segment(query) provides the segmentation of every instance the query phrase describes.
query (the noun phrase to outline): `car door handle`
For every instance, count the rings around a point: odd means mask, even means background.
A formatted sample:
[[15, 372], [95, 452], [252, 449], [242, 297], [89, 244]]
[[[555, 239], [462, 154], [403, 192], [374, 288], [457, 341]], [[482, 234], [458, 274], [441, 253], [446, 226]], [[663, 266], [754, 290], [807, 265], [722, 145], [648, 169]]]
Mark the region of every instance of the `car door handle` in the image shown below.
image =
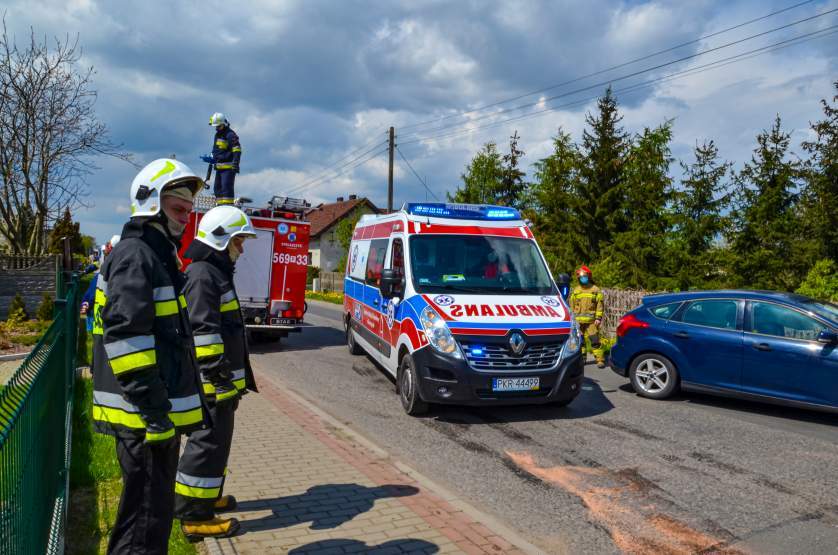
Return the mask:
[[755, 349], [763, 351], [770, 351], [772, 350], [770, 345], [766, 343], [753, 343], [752, 345]]
[[673, 334], [675, 337], [682, 338], [689, 338], [690, 336], [688, 332], [684, 331], [678, 331], [680, 332], [676, 332]]

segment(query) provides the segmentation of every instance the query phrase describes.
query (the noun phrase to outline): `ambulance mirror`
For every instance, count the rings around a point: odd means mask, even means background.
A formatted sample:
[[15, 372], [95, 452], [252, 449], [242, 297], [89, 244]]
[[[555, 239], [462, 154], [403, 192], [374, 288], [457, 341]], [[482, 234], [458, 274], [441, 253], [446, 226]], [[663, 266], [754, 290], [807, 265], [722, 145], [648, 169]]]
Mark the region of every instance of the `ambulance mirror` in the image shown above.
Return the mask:
[[382, 297], [386, 299], [390, 299], [396, 296], [400, 286], [402, 278], [396, 274], [394, 269], [389, 268], [382, 270], [380, 281], [380, 292]]
[[557, 276], [557, 283], [560, 285], [569, 285], [571, 280], [569, 274], [565, 273], [562, 273]]

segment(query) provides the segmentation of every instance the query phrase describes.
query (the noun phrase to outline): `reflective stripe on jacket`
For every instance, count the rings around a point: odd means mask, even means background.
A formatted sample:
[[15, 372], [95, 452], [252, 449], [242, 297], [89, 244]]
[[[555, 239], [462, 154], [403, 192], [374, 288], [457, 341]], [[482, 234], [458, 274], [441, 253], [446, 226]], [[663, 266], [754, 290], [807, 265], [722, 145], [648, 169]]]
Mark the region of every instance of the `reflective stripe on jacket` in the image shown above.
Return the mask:
[[239, 165], [242, 149], [237, 135], [229, 126], [221, 130], [217, 130], [214, 139], [212, 154], [215, 161], [215, 170], [227, 170]]
[[602, 293], [598, 286], [592, 284], [588, 285], [584, 285], [578, 284], [573, 290], [570, 296], [570, 306], [578, 323], [589, 323], [602, 318], [604, 313], [604, 298]]
[[195, 240], [186, 251], [185, 256], [193, 260], [186, 270], [186, 283], [184, 291], [189, 307], [189, 316], [195, 335], [196, 354], [201, 373], [203, 392], [208, 397], [223, 400], [222, 396], [229, 393], [218, 387], [231, 382], [238, 391], [257, 390], [250, 363], [244, 323], [233, 283], [234, 266], [226, 252], [218, 252]]
[[159, 424], [168, 426], [167, 417], [181, 433], [205, 427], [206, 406], [200, 391], [185, 298], [180, 292], [181, 286], [173, 244], [160, 232], [137, 219], [128, 223], [123, 230], [122, 239], [107, 258], [97, 279], [94, 308], [93, 343], [93, 366], [94, 392], [92, 417], [97, 431], [115, 435], [146, 435], [147, 428], [160, 434]]

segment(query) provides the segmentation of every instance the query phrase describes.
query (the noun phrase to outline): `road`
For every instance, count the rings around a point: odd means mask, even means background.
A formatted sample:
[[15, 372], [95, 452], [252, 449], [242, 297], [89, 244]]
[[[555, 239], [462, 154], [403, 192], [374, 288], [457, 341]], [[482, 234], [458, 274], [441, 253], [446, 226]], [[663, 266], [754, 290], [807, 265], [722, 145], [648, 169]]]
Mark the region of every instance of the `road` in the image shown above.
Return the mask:
[[392, 454], [517, 530], [547, 553], [835, 553], [838, 539], [838, 420], [835, 416], [689, 394], [664, 402], [639, 398], [616, 373], [588, 364], [583, 393], [568, 407], [434, 408], [427, 417], [413, 418], [404, 415], [390, 377], [366, 356], [351, 356], [345, 347], [339, 307], [312, 302], [306, 320], [312, 327], [283, 340], [282, 347], [254, 347], [253, 364]]

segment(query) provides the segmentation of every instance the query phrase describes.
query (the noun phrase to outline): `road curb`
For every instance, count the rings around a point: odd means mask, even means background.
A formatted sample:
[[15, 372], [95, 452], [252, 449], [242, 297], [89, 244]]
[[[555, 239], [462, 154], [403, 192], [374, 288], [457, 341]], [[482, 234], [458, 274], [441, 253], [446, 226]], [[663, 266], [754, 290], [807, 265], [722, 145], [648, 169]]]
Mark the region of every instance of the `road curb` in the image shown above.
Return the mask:
[[[359, 432], [327, 413], [314, 402], [286, 385], [280, 379], [262, 372], [258, 372], [260, 379], [269, 380], [274, 386], [282, 389], [283, 393], [316, 415], [328, 424], [384, 461], [388, 462], [438, 497], [464, 513], [474, 520], [490, 529], [523, 552], [534, 555], [544, 554], [544, 550], [539, 548], [524, 538], [521, 534], [502, 522], [497, 518], [477, 508], [454, 492], [421, 473], [406, 463], [399, 460]], [[216, 546], [219, 551], [211, 551], [211, 555], [222, 554], [220, 546]]]
[[0, 355], [0, 362], [5, 362], [25, 359], [29, 355], [31, 351], [26, 351], [28, 352]]

